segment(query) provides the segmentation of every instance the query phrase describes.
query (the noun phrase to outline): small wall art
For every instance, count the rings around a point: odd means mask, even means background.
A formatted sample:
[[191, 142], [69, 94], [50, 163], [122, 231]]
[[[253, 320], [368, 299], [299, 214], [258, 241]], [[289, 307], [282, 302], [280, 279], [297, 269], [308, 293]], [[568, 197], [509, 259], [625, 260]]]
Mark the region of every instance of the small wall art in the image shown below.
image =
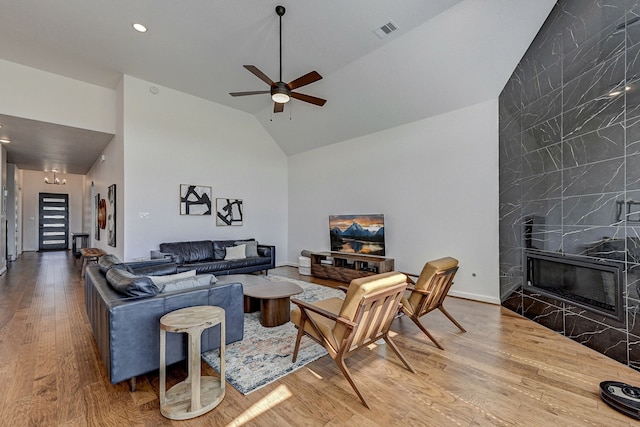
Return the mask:
[[180, 215], [212, 215], [212, 203], [211, 198], [212, 188], [208, 186], [204, 186], [181, 184], [180, 187]]
[[114, 184], [108, 187], [108, 193], [106, 210], [107, 220], [107, 240], [109, 246], [116, 247], [116, 185]]
[[243, 203], [242, 199], [216, 198], [216, 208], [217, 212], [216, 219], [216, 225], [221, 226], [239, 226], [243, 224]]
[[96, 240], [100, 240], [100, 208], [100, 195], [99, 193], [95, 195], [95, 220], [94, 237]]

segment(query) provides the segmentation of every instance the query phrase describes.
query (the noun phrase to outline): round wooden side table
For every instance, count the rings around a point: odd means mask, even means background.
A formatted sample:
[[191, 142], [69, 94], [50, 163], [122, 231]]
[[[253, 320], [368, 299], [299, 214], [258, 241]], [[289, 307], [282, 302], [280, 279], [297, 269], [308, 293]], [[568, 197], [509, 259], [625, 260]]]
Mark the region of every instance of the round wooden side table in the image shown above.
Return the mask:
[[[164, 315], [160, 320], [160, 407], [162, 415], [169, 419], [178, 420], [190, 419], [201, 415], [213, 409], [223, 400], [225, 393], [225, 312], [223, 308], [212, 306], [195, 306], [180, 309]], [[188, 333], [188, 374], [187, 379], [166, 390], [166, 331], [177, 333]], [[204, 329], [220, 324], [220, 378], [209, 376], [201, 376], [201, 334]]]

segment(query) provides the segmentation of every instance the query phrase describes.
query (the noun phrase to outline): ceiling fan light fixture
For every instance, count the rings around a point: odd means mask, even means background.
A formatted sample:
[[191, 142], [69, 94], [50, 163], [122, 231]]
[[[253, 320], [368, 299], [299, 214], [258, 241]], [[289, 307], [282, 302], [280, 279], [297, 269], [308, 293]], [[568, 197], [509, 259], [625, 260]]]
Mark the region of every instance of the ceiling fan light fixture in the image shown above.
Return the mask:
[[290, 98], [290, 91], [288, 90], [283, 82], [279, 82], [271, 89], [271, 97], [274, 102], [283, 104], [289, 102]]
[[285, 103], [289, 102], [290, 98], [290, 96], [288, 94], [284, 93], [273, 93], [272, 96], [272, 100], [277, 103]]

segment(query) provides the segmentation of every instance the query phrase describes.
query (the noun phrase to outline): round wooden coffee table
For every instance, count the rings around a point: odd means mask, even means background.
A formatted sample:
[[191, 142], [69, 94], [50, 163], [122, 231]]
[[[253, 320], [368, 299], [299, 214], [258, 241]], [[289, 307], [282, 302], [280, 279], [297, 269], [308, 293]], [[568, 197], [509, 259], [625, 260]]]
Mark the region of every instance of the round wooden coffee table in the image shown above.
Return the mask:
[[248, 287], [244, 289], [244, 296], [245, 300], [244, 307], [244, 312], [252, 312], [260, 310], [260, 323], [266, 327], [272, 327], [279, 326], [290, 321], [290, 296], [304, 292], [302, 288], [294, 283], [286, 282], [270, 282], [262, 284]]

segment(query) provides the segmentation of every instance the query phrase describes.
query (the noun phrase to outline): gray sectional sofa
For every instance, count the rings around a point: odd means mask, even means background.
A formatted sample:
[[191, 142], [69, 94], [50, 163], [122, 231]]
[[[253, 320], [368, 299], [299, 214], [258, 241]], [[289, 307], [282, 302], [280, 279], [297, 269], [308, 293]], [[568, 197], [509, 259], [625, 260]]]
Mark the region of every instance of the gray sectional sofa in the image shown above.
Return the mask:
[[[121, 263], [112, 255], [104, 255], [98, 263], [87, 266], [85, 273], [85, 299], [86, 309], [99, 351], [110, 380], [113, 384], [126, 380], [132, 380], [132, 388], [135, 384], [135, 377], [159, 369], [159, 319], [165, 314], [181, 308], [200, 305], [210, 305], [222, 307], [225, 311], [226, 337], [227, 344], [243, 339], [244, 318], [243, 313], [243, 284], [234, 282], [222, 284], [212, 283], [216, 279], [210, 275], [202, 275], [173, 282], [170, 275], [178, 272], [178, 266], [169, 259], [154, 260], [145, 262]], [[167, 334], [167, 364], [179, 362], [187, 357], [186, 334]], [[202, 337], [202, 352], [219, 347], [220, 325], [204, 330]], [[169, 283], [156, 285], [153, 280], [158, 281], [157, 276], [163, 276]]]
[[262, 245], [252, 238], [242, 240], [210, 240], [161, 243], [158, 250], [151, 251], [151, 259], [169, 258], [176, 263], [178, 272], [196, 270], [197, 274], [209, 273], [217, 275], [242, 274], [261, 271], [266, 271], [275, 268], [276, 250], [275, 246], [269, 245]]

